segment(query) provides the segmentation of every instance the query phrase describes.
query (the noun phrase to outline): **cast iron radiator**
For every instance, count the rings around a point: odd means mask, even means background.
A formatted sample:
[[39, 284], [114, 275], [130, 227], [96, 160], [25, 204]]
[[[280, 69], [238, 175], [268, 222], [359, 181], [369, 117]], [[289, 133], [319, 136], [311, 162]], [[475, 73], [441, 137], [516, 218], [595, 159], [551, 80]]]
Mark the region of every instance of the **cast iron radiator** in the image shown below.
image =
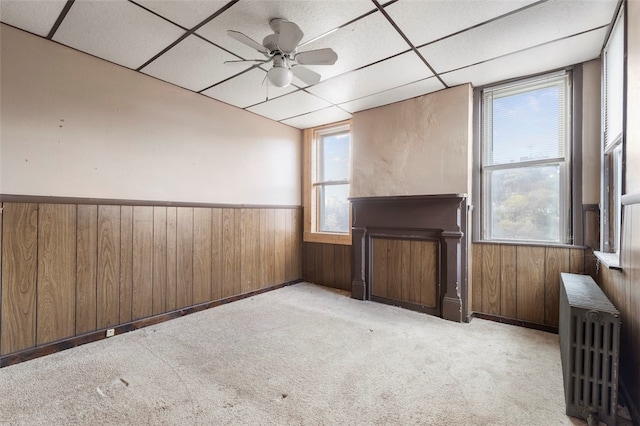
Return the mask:
[[620, 320], [620, 314], [590, 276], [565, 273], [561, 273], [561, 281], [559, 315], [559, 333], [566, 408], [567, 415], [586, 419], [591, 424], [597, 424], [600, 420], [610, 426], [616, 423], [618, 387]]

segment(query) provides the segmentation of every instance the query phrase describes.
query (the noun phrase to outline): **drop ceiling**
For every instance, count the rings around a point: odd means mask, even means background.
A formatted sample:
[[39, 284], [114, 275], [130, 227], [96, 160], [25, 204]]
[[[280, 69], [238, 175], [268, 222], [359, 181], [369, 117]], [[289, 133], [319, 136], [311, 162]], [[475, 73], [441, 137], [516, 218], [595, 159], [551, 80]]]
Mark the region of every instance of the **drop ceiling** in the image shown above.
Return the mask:
[[[346, 119], [356, 112], [418, 96], [465, 83], [478, 86], [568, 66], [598, 57], [618, 5], [618, 0], [399, 0], [385, 2], [376, 0], [135, 0], [0, 0], [0, 21], [7, 24], [122, 66], [296, 128], [306, 128]], [[227, 29], [239, 31], [259, 42], [271, 32], [269, 21], [274, 18], [284, 18], [297, 24], [305, 32], [298, 51], [330, 47], [338, 53], [338, 60], [334, 66], [309, 66], [323, 76], [321, 82], [309, 86], [296, 79], [286, 89], [263, 85], [268, 67], [241, 67], [225, 65], [224, 61], [262, 58], [261, 54], [226, 35]]]

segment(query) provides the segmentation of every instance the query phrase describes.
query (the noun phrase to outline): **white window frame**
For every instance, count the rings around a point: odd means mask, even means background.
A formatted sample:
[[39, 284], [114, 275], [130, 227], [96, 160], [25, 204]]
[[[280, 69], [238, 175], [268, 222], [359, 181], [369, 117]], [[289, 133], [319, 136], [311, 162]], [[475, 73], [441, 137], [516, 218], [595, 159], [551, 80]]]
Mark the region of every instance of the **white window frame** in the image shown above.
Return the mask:
[[[303, 194], [304, 224], [303, 241], [310, 242], [333, 244], [351, 245], [351, 208], [349, 212], [349, 221], [348, 232], [344, 233], [330, 232], [322, 232], [320, 224], [321, 188], [332, 185], [351, 184], [351, 175], [348, 180], [330, 181], [322, 181], [318, 179], [318, 161], [320, 161], [319, 148], [320, 142], [323, 137], [347, 132], [351, 134], [351, 120], [340, 122], [304, 130], [303, 135]], [[351, 155], [352, 139], [350, 145], [350, 157]]]
[[[572, 92], [573, 88], [571, 71], [565, 70], [487, 87], [482, 90], [480, 96], [480, 155], [481, 198], [480, 227], [480, 237], [481, 241], [521, 243], [560, 244], [571, 244], [573, 237], [571, 222], [572, 216], [571, 188], [572, 184], [571, 168], [572, 128], [572, 105], [573, 99]], [[496, 165], [485, 165], [487, 144], [485, 130], [485, 92], [513, 88], [513, 94], [524, 92], [549, 79], [564, 80], [563, 87], [565, 88], [564, 151], [563, 156], [541, 160], [525, 161]], [[491, 221], [491, 210], [490, 173], [495, 170], [504, 170], [545, 165], [558, 165], [560, 174], [559, 215], [559, 230], [558, 241], [542, 241], [526, 239], [502, 239], [492, 238]]]
[[[605, 259], [605, 265], [611, 267], [619, 267], [619, 258], [621, 238], [622, 214], [621, 198], [624, 187], [624, 164], [625, 142], [624, 119], [624, 92], [625, 88], [624, 79], [625, 68], [624, 63], [624, 46], [625, 32], [624, 3], [620, 9], [602, 52], [602, 118], [601, 131], [602, 151], [601, 162], [602, 166], [601, 185], [601, 252], [596, 254], [601, 260]], [[610, 66], [610, 58], [620, 66], [617, 70], [621, 75], [616, 76], [617, 87], [611, 86]], [[610, 101], [616, 103], [613, 113], [614, 117], [609, 122], [611, 109]], [[613, 98], [610, 93], [611, 89], [619, 91]], [[612, 127], [611, 124], [616, 124], [620, 126]]]

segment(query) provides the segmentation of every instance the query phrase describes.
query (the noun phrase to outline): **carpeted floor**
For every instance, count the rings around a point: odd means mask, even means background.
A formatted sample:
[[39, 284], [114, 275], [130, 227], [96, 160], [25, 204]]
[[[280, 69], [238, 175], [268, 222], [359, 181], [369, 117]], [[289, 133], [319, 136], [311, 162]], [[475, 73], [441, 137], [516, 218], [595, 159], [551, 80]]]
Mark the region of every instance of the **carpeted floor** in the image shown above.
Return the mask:
[[375, 303], [357, 301], [329, 288], [303, 283], [6, 368], [0, 369], [0, 424], [136, 424], [187, 424], [192, 425], [245, 424], [482, 425], [539, 425], [586, 424], [564, 415], [564, 399], [557, 335], [476, 319], [469, 324], [458, 324], [427, 315]]

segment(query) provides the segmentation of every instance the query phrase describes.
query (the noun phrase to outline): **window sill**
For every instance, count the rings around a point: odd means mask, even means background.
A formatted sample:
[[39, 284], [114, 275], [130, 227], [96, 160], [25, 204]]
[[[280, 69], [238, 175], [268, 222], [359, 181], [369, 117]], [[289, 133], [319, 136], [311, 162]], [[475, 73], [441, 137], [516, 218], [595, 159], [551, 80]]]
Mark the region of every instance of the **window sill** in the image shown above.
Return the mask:
[[593, 252], [596, 257], [607, 269], [622, 270], [620, 263], [619, 255], [616, 253], [607, 253], [599, 251], [595, 251]]
[[303, 234], [303, 241], [308, 242], [328, 244], [352, 245], [352, 238], [350, 234], [343, 234], [325, 233], [311, 232], [305, 231]]
[[585, 249], [588, 247], [581, 245], [576, 245], [557, 243], [550, 242], [546, 243], [544, 242], [520, 241], [491, 240], [475, 240], [471, 242], [474, 244], [492, 244], [505, 245], [522, 246], [545, 247], [561, 248], [578, 249]]

